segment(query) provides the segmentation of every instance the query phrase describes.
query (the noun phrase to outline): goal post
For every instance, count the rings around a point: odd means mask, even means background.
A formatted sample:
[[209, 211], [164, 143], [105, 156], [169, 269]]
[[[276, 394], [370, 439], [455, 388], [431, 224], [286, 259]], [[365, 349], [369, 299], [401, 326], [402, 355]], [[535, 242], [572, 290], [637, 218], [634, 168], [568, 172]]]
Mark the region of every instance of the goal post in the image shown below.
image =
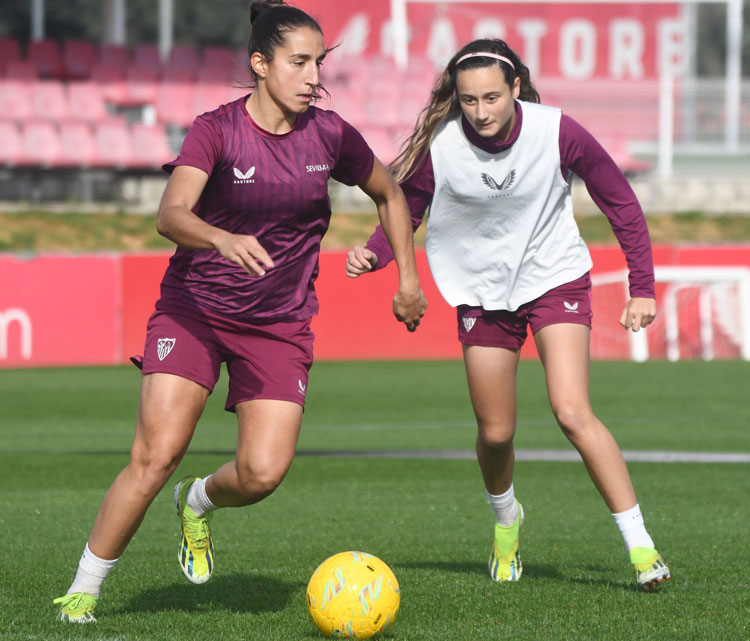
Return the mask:
[[627, 333], [627, 341], [610, 327], [617, 321], [628, 296], [627, 270], [592, 275], [594, 306], [594, 328], [592, 332], [592, 358], [628, 358], [635, 361], [644, 361], [654, 357], [674, 361], [690, 358], [713, 360], [717, 358], [738, 358], [750, 361], [750, 267], [690, 266], [664, 266], [655, 268], [655, 277], [660, 308], [656, 320], [645, 330]]

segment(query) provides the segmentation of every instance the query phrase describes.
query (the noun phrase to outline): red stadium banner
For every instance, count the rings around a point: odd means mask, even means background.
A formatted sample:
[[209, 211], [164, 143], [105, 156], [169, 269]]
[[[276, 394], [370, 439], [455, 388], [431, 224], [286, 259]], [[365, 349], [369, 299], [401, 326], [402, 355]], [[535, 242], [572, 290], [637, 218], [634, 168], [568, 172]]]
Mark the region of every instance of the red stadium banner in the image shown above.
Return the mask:
[[30, 258], [8, 255], [0, 255], [0, 367], [96, 364], [112, 364], [120, 361], [120, 312], [121, 302], [118, 255], [44, 256]]
[[[26, 257], [0, 254], [0, 368], [128, 363], [129, 356], [142, 353], [147, 320], [159, 295], [159, 285], [170, 255], [165, 253]], [[411, 334], [391, 315], [392, 298], [398, 285], [395, 265], [354, 280], [345, 276], [346, 252], [324, 252], [320, 259], [320, 275], [316, 285], [321, 309], [311, 324], [316, 335], [315, 358], [323, 360], [363, 359], [456, 359], [461, 357], [455, 310], [445, 303], [432, 280], [424, 251], [418, 249], [417, 258], [422, 285], [430, 306], [417, 332]], [[750, 244], [724, 246], [653, 246], [656, 266], [750, 266]], [[602, 299], [601, 304], [618, 307], [596, 318], [592, 345], [603, 335], [614, 336], [612, 354], [600, 353], [602, 358], [629, 358], [626, 335], [616, 323], [624, 293], [620, 291], [614, 303]], [[595, 274], [624, 270], [626, 265], [621, 250], [615, 246], [590, 246]], [[521, 353], [524, 358], [537, 356], [533, 340], [528, 340]], [[664, 357], [655, 349], [651, 349], [654, 357]]]
[[121, 260], [122, 296], [122, 356], [126, 363], [131, 355], [142, 355], [147, 321], [154, 309], [154, 305], [159, 296], [159, 286], [168, 262], [170, 254], [160, 253], [139, 254], [123, 254]]
[[429, 304], [428, 312], [416, 332], [410, 333], [392, 314], [392, 301], [398, 285], [397, 272], [394, 265], [354, 280], [345, 276], [346, 253], [330, 252], [321, 255], [320, 274], [316, 287], [320, 305], [320, 313], [313, 319], [312, 328], [316, 336], [315, 347], [315, 358], [332, 360], [353, 359], [453, 359], [462, 357], [457, 337], [456, 312], [442, 298], [431, 276], [424, 251], [417, 254], [417, 261], [422, 287]]
[[[683, 72], [686, 58], [685, 29], [677, 2], [639, 3], [612, 2], [594, 3], [430, 2], [406, 2], [410, 55], [424, 56], [440, 67], [464, 44], [476, 38], [497, 37], [505, 39], [529, 67], [533, 78], [580, 80], [593, 79], [632, 80], [655, 79], [664, 71], [676, 76]], [[332, 3], [325, 0], [299, 0], [299, 6], [319, 19], [329, 45], [340, 45], [332, 55], [346, 57], [361, 55], [393, 57], [394, 43], [389, 3], [378, 0], [364, 0], [354, 3]]]

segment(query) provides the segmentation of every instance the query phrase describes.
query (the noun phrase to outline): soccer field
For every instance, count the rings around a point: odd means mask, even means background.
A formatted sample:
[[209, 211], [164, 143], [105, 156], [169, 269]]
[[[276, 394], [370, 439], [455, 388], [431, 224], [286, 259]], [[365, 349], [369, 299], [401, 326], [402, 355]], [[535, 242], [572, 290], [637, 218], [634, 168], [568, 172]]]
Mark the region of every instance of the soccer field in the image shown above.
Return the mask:
[[[648, 527], [673, 572], [673, 580], [656, 594], [639, 594], [618, 531], [580, 462], [520, 460], [516, 467], [516, 492], [527, 513], [520, 540], [525, 572], [518, 584], [493, 584], [486, 572], [493, 523], [476, 462], [462, 459], [473, 447], [475, 429], [461, 362], [318, 363], [312, 371], [298, 457], [277, 493], [255, 507], [217, 512], [213, 521], [217, 572], [205, 586], [187, 584], [175, 560], [179, 528], [168, 485], [156, 500], [134, 540], [105, 585], [94, 626], [66, 626], [56, 623], [52, 600], [66, 591], [104, 492], [128, 457], [140, 377], [132, 367], [0, 371], [0, 521], [3, 526], [0, 639], [198, 640], [311, 640], [320, 638], [305, 612], [305, 584], [319, 562], [331, 554], [348, 549], [366, 550], [389, 563], [401, 583], [402, 611], [387, 637], [397, 640], [614, 639], [740, 639], [750, 637], [750, 540], [748, 536], [750, 475], [747, 463], [628, 463]], [[749, 363], [592, 363], [592, 403], [625, 451], [750, 453], [750, 406], [746, 399]], [[541, 366], [536, 362], [520, 363], [518, 447], [530, 455], [539, 450], [571, 451], [549, 412]], [[210, 400], [191, 447], [173, 481], [188, 473], [206, 475], [231, 456], [236, 440], [235, 417], [223, 411], [225, 375]], [[440, 450], [449, 458], [418, 458], [419, 452]], [[385, 457], [400, 450], [406, 458]]]

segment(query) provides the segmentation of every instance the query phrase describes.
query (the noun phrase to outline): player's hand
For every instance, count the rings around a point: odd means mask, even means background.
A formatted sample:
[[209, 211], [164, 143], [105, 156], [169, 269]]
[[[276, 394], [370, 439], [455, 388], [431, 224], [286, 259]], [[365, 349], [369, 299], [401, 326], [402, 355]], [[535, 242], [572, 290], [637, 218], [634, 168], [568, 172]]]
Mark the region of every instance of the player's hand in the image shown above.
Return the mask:
[[274, 267], [274, 263], [266, 251], [254, 236], [248, 235], [232, 234], [227, 232], [218, 236], [214, 241], [215, 248], [223, 257], [240, 266], [250, 275], [259, 276], [265, 275], [267, 269]]
[[631, 329], [634, 333], [646, 327], [653, 321], [656, 315], [656, 301], [650, 298], [635, 297], [629, 300], [620, 318], [619, 322], [626, 330]]
[[411, 332], [415, 332], [420, 323], [420, 319], [424, 316], [427, 308], [427, 301], [421, 289], [418, 286], [416, 289], [406, 291], [400, 289], [394, 297], [393, 304], [393, 312], [398, 321], [405, 323], [407, 329]]
[[346, 267], [346, 275], [351, 278], [356, 278], [365, 273], [374, 269], [377, 263], [377, 256], [370, 250], [360, 247], [355, 247], [348, 252]]

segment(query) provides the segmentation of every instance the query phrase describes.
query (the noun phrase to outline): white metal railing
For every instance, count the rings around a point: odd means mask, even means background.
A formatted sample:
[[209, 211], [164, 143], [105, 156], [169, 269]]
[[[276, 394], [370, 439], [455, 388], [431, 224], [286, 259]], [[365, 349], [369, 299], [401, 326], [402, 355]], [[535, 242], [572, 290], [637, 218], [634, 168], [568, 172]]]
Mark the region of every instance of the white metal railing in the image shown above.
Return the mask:
[[632, 83], [609, 81], [588, 81], [579, 84], [568, 81], [541, 79], [536, 83], [544, 103], [560, 107], [602, 140], [618, 137], [625, 138], [631, 153], [655, 158], [659, 177], [670, 178], [674, 173], [675, 159], [683, 159], [682, 166], [694, 164], [702, 171], [716, 159], [727, 159], [724, 163], [714, 164], [721, 172], [734, 170], [746, 172], [750, 170], [750, 81], [742, 82], [740, 88], [741, 104], [737, 128], [730, 125], [725, 107], [726, 80], [722, 79], [676, 79], [665, 77], [660, 80], [649, 80]]
[[[715, 320], [717, 316], [716, 299], [711, 286], [732, 284], [736, 304], [732, 306], [734, 318], [723, 318], [724, 325], [733, 327], [732, 336], [738, 346], [739, 358], [750, 361], [750, 268], [742, 267], [695, 266], [656, 266], [655, 271], [655, 282], [666, 284], [661, 301], [664, 329], [666, 358], [673, 362], [681, 359], [680, 340], [682, 310], [679, 301], [679, 294], [684, 290], [698, 288], [698, 338], [701, 348], [700, 352], [702, 360], [713, 360], [714, 354]], [[648, 329], [637, 332], [629, 332], [631, 360], [639, 362], [649, 360]], [[595, 288], [605, 285], [623, 284], [623, 296], [627, 298], [627, 270], [593, 275], [592, 282]]]

